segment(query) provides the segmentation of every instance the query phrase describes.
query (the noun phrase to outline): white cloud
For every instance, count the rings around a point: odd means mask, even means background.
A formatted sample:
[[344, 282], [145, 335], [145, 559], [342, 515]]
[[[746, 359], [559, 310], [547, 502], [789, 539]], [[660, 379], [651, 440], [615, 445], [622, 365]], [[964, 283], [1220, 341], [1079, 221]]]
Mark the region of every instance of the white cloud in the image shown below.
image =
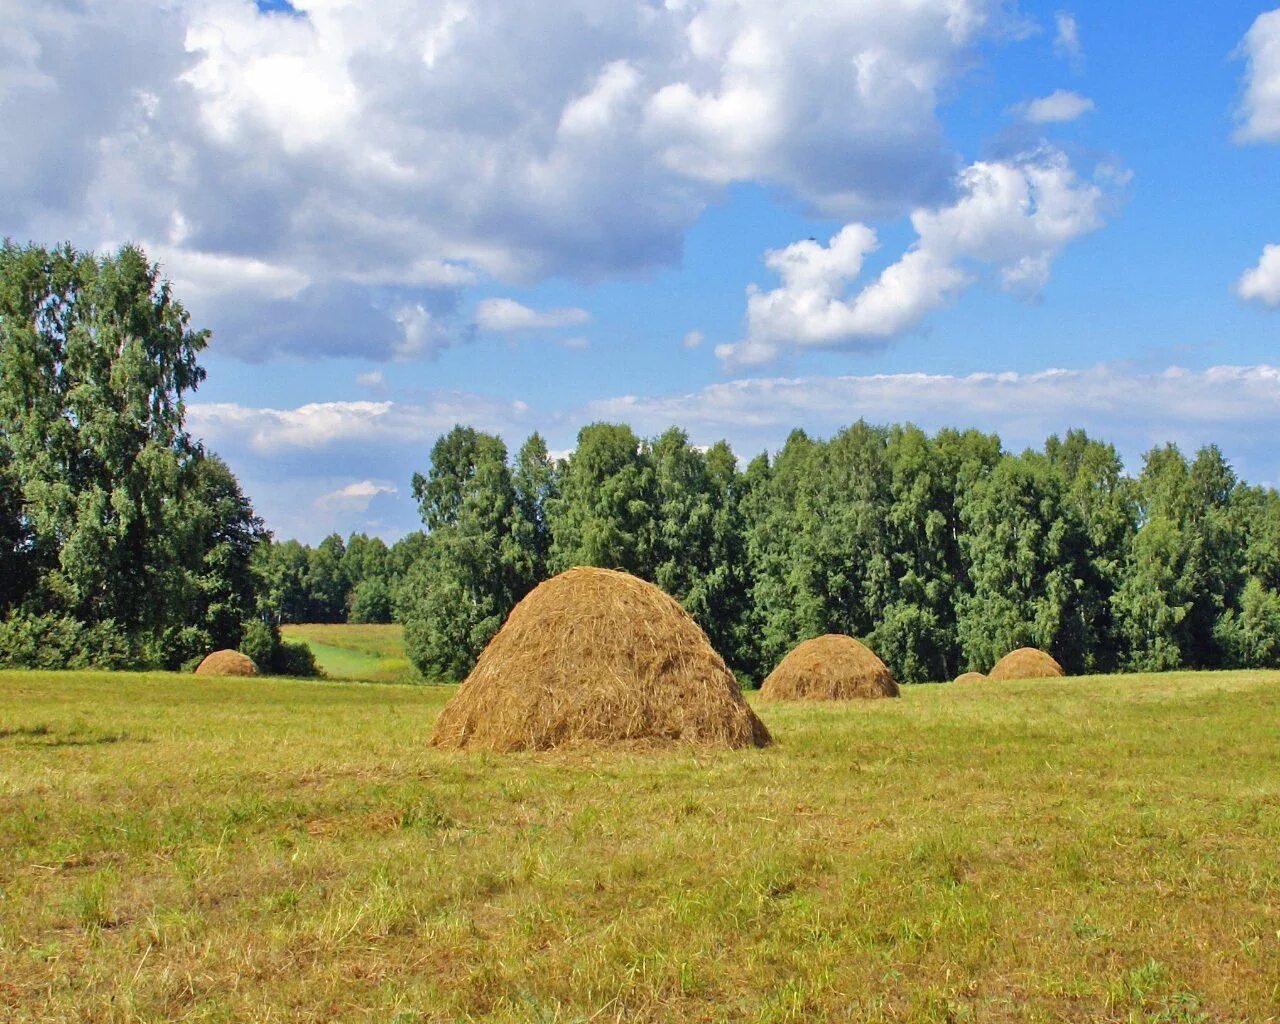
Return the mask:
[[582, 350], [590, 347], [590, 339], [583, 336], [571, 336], [560, 340], [559, 343], [561, 347], [574, 350]]
[[184, 302], [199, 301], [219, 296], [252, 297], [281, 300], [294, 298], [311, 283], [308, 275], [297, 269], [249, 257], [201, 252], [163, 245], [146, 246], [148, 257], [161, 265], [162, 273], [173, 282], [177, 294]]
[[[673, 423], [687, 429], [696, 445], [726, 437], [741, 456], [779, 447], [794, 426], [825, 435], [862, 417], [880, 423], [911, 421], [931, 431], [946, 426], [998, 431], [1009, 450], [1040, 444], [1048, 434], [1079, 427], [1117, 444], [1132, 466], [1149, 447], [1171, 440], [1190, 450], [1212, 441], [1221, 445], [1246, 480], [1280, 480], [1280, 458], [1271, 439], [1280, 428], [1280, 367], [1264, 365], [1146, 371], [1116, 364], [1025, 373], [992, 371], [961, 375], [914, 373], [735, 380], [680, 394], [618, 396], [571, 408], [531, 410], [525, 404], [460, 393], [429, 394], [414, 402], [329, 402], [282, 410], [195, 402], [190, 417], [191, 430], [227, 459], [273, 530], [313, 542], [328, 532], [365, 528], [366, 519], [343, 504], [341, 491], [356, 505], [369, 487], [397, 487], [368, 497], [381, 510], [379, 531], [392, 538], [420, 525], [405, 486], [413, 472], [425, 469], [430, 443], [459, 422], [502, 435], [512, 451], [536, 428], [559, 458], [568, 452], [581, 425], [603, 419], [627, 422], [643, 435], [654, 436]], [[315, 513], [320, 499], [329, 499], [324, 516]]]
[[382, 371], [377, 370], [358, 374], [356, 378], [356, 383], [362, 387], [374, 390], [379, 390], [385, 387], [385, 378]]
[[475, 324], [483, 330], [502, 332], [525, 330], [552, 329], [583, 324], [590, 320], [590, 314], [585, 310], [573, 307], [537, 311], [509, 298], [486, 298], [477, 304], [475, 312]]
[[703, 332], [695, 329], [685, 333], [682, 339], [682, 344], [685, 349], [692, 350], [699, 348], [702, 344], [704, 340]]
[[1241, 299], [1256, 301], [1272, 308], [1280, 308], [1280, 244], [1270, 244], [1265, 246], [1258, 265], [1245, 272], [1237, 283], [1236, 290]]
[[942, 197], [954, 159], [935, 112], [986, 41], [1005, 39], [1011, 18], [1002, 0], [832, 0], [699, 0], [695, 3], [606, 0], [524, 5], [492, 0], [372, 0], [364, 4], [298, 0], [299, 17], [264, 16], [247, 0], [119, 0], [110, 4], [55, 5], [39, 0], [8, 0], [0, 55], [0, 221], [14, 237], [72, 238], [89, 247], [129, 237], [164, 247], [199, 322], [213, 327], [220, 350], [253, 359], [278, 351], [391, 358], [436, 352], [444, 340], [405, 337], [403, 311], [421, 306], [441, 330], [457, 331], [458, 290], [487, 277], [518, 284], [560, 275], [589, 279], [646, 270], [678, 261], [684, 232], [732, 181], [765, 182], [827, 217], [895, 216]]
[[194, 435], [206, 439], [215, 450], [246, 451], [261, 457], [290, 457], [299, 453], [320, 453], [338, 448], [366, 456], [374, 445], [427, 443], [459, 421], [490, 429], [505, 428], [523, 422], [528, 410], [524, 402], [496, 400], [462, 392], [436, 393], [421, 405], [407, 405], [389, 401], [337, 401], [309, 403], [290, 409], [242, 406], [236, 403], [194, 403], [189, 406], [188, 426]]
[[1240, 46], [1247, 63], [1244, 94], [1237, 118], [1239, 122], [1235, 137], [1238, 142], [1280, 141], [1280, 8], [1258, 15]]
[[1058, 123], [1073, 121], [1095, 108], [1094, 101], [1069, 90], [1058, 89], [1049, 95], [1029, 101], [1017, 109], [1028, 122], [1035, 124]]
[[380, 495], [395, 495], [399, 493], [395, 486], [386, 481], [363, 480], [350, 483], [338, 489], [322, 495], [314, 501], [314, 505], [321, 509], [329, 509], [338, 508], [361, 512], [367, 510], [373, 499]]
[[1077, 66], [1083, 61], [1084, 53], [1079, 34], [1079, 27], [1074, 15], [1066, 11], [1058, 11], [1055, 16], [1055, 23], [1056, 31], [1054, 43], [1055, 52], [1060, 56], [1068, 60]]
[[756, 378], [719, 383], [689, 393], [660, 396], [626, 396], [593, 402], [577, 414], [584, 421], [608, 419], [628, 422], [644, 435], [655, 435], [673, 423], [685, 428], [697, 443], [726, 437], [741, 456], [780, 446], [791, 429], [798, 426], [818, 435], [828, 434], [862, 417], [874, 423], [913, 422], [928, 430], [974, 427], [998, 433], [1009, 450], [1040, 445], [1049, 434], [1080, 428], [1117, 445], [1131, 467], [1138, 465], [1143, 451], [1171, 440], [1189, 451], [1209, 443], [1220, 444], [1244, 479], [1256, 482], [1280, 480], [1280, 457], [1270, 439], [1280, 427], [1280, 366], [1219, 366], [1197, 371], [1176, 367], [1148, 373], [1117, 363], [1081, 369], [1050, 369], [1032, 373], [982, 372], [964, 375], [912, 373], [828, 377]]
[[748, 288], [745, 340], [738, 344], [717, 346], [716, 353], [729, 366], [756, 365], [770, 361], [785, 347], [843, 347], [876, 344], [916, 327], [930, 311], [942, 306], [978, 279], [977, 267], [995, 270], [1005, 290], [1034, 296], [1047, 282], [1053, 258], [1071, 241], [1102, 226], [1103, 193], [1096, 185], [1080, 181], [1061, 152], [1047, 149], [1015, 161], [974, 163], [958, 177], [958, 198], [949, 206], [914, 211], [911, 218], [918, 237], [909, 250], [860, 291], [847, 295], [848, 285], [859, 277], [866, 257], [877, 247], [876, 234], [863, 224], [847, 224], [825, 247], [812, 239], [764, 254], [766, 265], [783, 279], [780, 287], [770, 291]]

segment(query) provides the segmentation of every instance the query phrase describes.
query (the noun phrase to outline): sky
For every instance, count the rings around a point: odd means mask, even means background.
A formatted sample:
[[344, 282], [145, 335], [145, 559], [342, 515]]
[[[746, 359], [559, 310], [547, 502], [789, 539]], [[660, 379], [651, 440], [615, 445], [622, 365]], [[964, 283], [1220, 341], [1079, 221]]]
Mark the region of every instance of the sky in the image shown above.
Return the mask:
[[554, 4], [459, 0], [0, 0], [0, 236], [105, 251], [133, 241], [158, 262], [197, 326], [211, 329], [206, 381], [190, 399], [188, 427], [227, 460], [275, 534], [314, 542], [330, 531], [398, 537], [420, 525], [408, 480], [428, 468], [431, 443], [457, 422], [500, 433], [513, 451], [535, 429], [556, 453], [571, 451], [578, 428], [595, 420], [625, 421], [646, 437], [677, 424], [699, 445], [726, 438], [743, 459], [779, 446], [794, 426], [823, 437], [858, 419], [995, 430], [1014, 451], [1077, 427], [1116, 444], [1131, 470], [1154, 444], [1219, 445], [1244, 480], [1280, 485], [1280, 9], [1242, 2], [1135, 4], [972, 0], [567, 0]]

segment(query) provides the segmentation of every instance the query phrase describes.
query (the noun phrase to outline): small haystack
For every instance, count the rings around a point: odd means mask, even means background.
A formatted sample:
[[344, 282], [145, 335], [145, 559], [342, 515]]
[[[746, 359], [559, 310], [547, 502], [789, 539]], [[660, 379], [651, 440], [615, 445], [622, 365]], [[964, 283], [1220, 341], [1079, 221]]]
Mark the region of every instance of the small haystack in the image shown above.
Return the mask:
[[959, 676], [953, 681], [956, 683], [969, 683], [982, 681], [988, 678], [985, 674], [978, 672], [965, 672]]
[[575, 567], [541, 584], [516, 605], [469, 675], [438, 716], [431, 743], [446, 748], [503, 751], [546, 749], [568, 744], [683, 743], [728, 747], [764, 746], [770, 734], [744, 700], [734, 678], [701, 629], [676, 601], [654, 586], [622, 571]]
[[253, 676], [258, 674], [258, 668], [251, 658], [234, 650], [227, 649], [214, 652], [205, 657], [195, 669], [195, 674], [217, 676]]
[[863, 644], [848, 635], [828, 634], [803, 642], [786, 655], [764, 682], [761, 689], [761, 697], [772, 700], [827, 700], [866, 699], [899, 696], [899, 689], [891, 673], [882, 660]]
[[991, 670], [988, 677], [994, 680], [1009, 680], [1060, 677], [1066, 675], [1058, 662], [1049, 654], [1034, 648], [1024, 647], [1007, 654]]

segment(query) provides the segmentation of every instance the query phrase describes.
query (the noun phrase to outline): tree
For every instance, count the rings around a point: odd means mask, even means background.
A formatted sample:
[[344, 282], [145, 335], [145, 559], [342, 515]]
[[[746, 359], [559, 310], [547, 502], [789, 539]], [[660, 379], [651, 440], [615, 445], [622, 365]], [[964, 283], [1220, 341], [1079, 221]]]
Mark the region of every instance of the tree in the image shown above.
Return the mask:
[[535, 432], [526, 441], [517, 454], [512, 474], [515, 508], [510, 540], [515, 547], [515, 559], [520, 562], [517, 573], [525, 579], [540, 581], [547, 576], [551, 545], [551, 534], [547, 519], [547, 506], [557, 495], [557, 471], [541, 435]]
[[959, 509], [972, 483], [988, 474], [1000, 457], [998, 439], [972, 431], [965, 434], [945, 430], [933, 439], [914, 426], [890, 428], [887, 441], [890, 505], [882, 527], [888, 537], [889, 599], [871, 635], [872, 645], [900, 681], [936, 681], [954, 678], [961, 665], [961, 652], [956, 636], [956, 603], [966, 590], [968, 577], [959, 539], [961, 528]]
[[281, 542], [263, 544], [258, 550], [255, 560], [256, 570], [262, 582], [259, 594], [259, 610], [264, 619], [274, 624], [309, 622], [312, 603], [308, 587], [309, 558], [307, 548], [294, 539]]
[[1088, 547], [1088, 573], [1084, 579], [1085, 601], [1099, 612], [1095, 627], [1097, 637], [1092, 666], [1097, 671], [1112, 671], [1122, 655], [1113, 614], [1112, 597], [1123, 583], [1138, 518], [1139, 498], [1135, 483], [1124, 475], [1122, 460], [1114, 446], [1090, 439], [1084, 431], [1072, 430], [1060, 441], [1055, 434], [1046, 441], [1045, 451], [1049, 461], [1063, 481], [1063, 499], [1070, 512], [1082, 527]]
[[989, 670], [1002, 655], [1020, 646], [1034, 646], [1051, 652], [1070, 673], [1091, 670], [1096, 641], [1097, 609], [1086, 590], [1087, 546], [1083, 529], [1063, 501], [1061, 481], [1045, 457], [1029, 451], [1021, 456], [1005, 455], [988, 476], [972, 485], [960, 515], [965, 528], [959, 540], [969, 567], [972, 590], [958, 598], [957, 630], [967, 669]]
[[514, 603], [532, 587], [534, 580], [522, 574], [523, 562], [511, 536], [517, 500], [505, 448], [500, 438], [457, 426], [433, 445], [429, 474], [413, 476], [413, 492], [429, 530], [423, 554], [409, 571], [398, 595], [397, 619], [404, 624], [406, 654], [424, 676], [435, 679], [458, 679], [465, 676]]
[[32, 599], [37, 607], [66, 613], [87, 624], [111, 619], [127, 631], [161, 629], [163, 600], [178, 574], [177, 556], [168, 542], [186, 465], [195, 449], [183, 426], [186, 394], [204, 379], [196, 358], [207, 342], [207, 332], [190, 330], [187, 314], [140, 250], [127, 246], [111, 257], [77, 253], [69, 245], [53, 250], [4, 244], [0, 249], [0, 421], [13, 476], [20, 482], [22, 507], [37, 575]]
[[[185, 547], [184, 560], [189, 566], [189, 588], [181, 594], [172, 618], [195, 632], [183, 653], [188, 658], [217, 648], [238, 648], [244, 623], [255, 616], [261, 579], [255, 569], [255, 552], [268, 539], [265, 529], [226, 463], [216, 456], [203, 454], [192, 463], [193, 480], [184, 518]], [[167, 646], [170, 650], [181, 645], [172, 639]]]
[[319, 545], [307, 550], [307, 569], [305, 584], [308, 597], [307, 621], [326, 623], [342, 622], [346, 620], [347, 610], [348, 579], [344, 568], [345, 544], [340, 535], [334, 533], [322, 539]]
[[581, 428], [575, 449], [562, 466], [559, 478], [560, 493], [546, 504], [551, 540], [549, 561], [552, 571], [562, 571], [578, 564], [621, 569], [645, 578], [652, 578], [655, 483], [651, 459], [632, 430], [624, 425], [597, 423]]
[[[53, 249], [0, 245], [0, 509], [0, 555], [4, 568], [0, 599], [13, 615], [77, 625], [31, 631], [27, 635], [116, 638], [97, 646], [112, 658], [140, 664], [170, 661], [173, 647], [196, 641], [202, 630], [229, 636], [233, 605], [243, 596], [238, 528], [257, 538], [252, 513], [225, 466], [208, 459], [184, 429], [186, 396], [205, 378], [197, 359], [209, 335], [190, 327], [188, 315], [140, 249], [127, 245], [111, 256], [78, 253], [68, 245]], [[211, 499], [217, 507], [199, 515], [198, 501]], [[42, 658], [56, 658], [49, 639]]]

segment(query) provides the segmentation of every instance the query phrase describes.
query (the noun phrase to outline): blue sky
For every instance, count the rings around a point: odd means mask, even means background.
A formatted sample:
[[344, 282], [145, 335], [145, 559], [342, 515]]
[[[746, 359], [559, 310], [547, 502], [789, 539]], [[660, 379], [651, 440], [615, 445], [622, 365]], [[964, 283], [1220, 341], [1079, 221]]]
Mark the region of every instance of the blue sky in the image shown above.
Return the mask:
[[1014, 449], [1078, 425], [1117, 443], [1132, 465], [1155, 442], [1219, 443], [1246, 479], [1280, 484], [1280, 357], [1280, 164], [1280, 10], [1253, 3], [1136, 5], [938, 0], [576, 2], [530, 6], [481, 0], [255, 3], [246, 0], [31, 4], [0, 48], [0, 151], [28, 158], [0, 162], [0, 234], [100, 249], [134, 239], [161, 262], [198, 323], [215, 331], [190, 423], [233, 467], [276, 532], [313, 541], [329, 530], [367, 529], [393, 538], [417, 524], [407, 484], [437, 436], [457, 420], [502, 433], [513, 447], [535, 428], [563, 451], [585, 421], [622, 418], [647, 435], [677, 422], [701, 444], [726, 436], [743, 456], [779, 445], [792, 425], [824, 435], [857, 418], [996, 429]]

